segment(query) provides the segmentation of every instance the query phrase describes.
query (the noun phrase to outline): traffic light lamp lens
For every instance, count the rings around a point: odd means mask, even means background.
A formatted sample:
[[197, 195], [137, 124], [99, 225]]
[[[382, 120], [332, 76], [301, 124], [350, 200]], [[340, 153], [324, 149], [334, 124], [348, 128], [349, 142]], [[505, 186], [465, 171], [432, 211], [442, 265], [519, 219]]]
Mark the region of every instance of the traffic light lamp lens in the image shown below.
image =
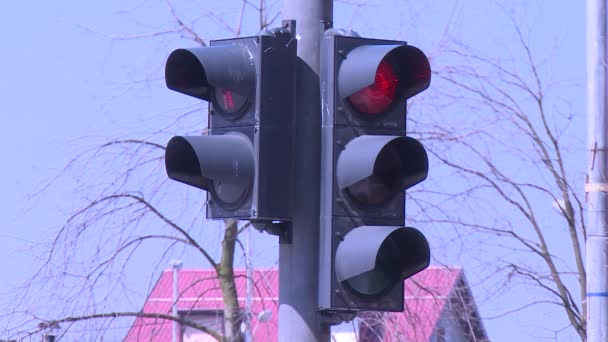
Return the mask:
[[249, 186], [242, 183], [235, 183], [227, 182], [219, 180], [212, 183], [212, 192], [217, 200], [219, 205], [227, 209], [235, 208], [239, 206], [251, 190]]
[[233, 97], [233, 92], [230, 91], [222, 88], [221, 93], [221, 99], [223, 99], [219, 102], [224, 105], [222, 107], [225, 111], [232, 112], [235, 110], [234, 98]]
[[378, 66], [375, 76], [374, 83], [360, 90], [348, 97], [349, 102], [356, 111], [366, 114], [379, 114], [384, 112], [392, 105], [396, 98], [399, 79], [391, 63], [384, 58]]
[[237, 114], [242, 112], [247, 103], [247, 97], [240, 94], [234, 91], [228, 89], [220, 88], [216, 88], [215, 91], [216, 103], [221, 111], [222, 112], [228, 114]]

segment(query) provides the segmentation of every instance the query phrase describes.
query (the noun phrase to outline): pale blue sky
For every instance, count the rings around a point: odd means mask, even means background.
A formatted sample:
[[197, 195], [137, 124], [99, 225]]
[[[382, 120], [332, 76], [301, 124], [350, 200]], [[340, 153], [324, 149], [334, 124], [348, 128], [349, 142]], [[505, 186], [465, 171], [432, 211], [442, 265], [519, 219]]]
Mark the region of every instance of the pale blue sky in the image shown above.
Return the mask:
[[[80, 206], [95, 188], [83, 182], [96, 174], [94, 169], [82, 169], [83, 176], [73, 173], [56, 179], [50, 187], [44, 188], [76, 154], [102, 141], [116, 137], [140, 136], [172, 121], [174, 116], [196, 106], [197, 102], [165, 89], [162, 81], [164, 60], [173, 48], [195, 44], [174, 34], [137, 39], [123, 39], [134, 36], [142, 36], [175, 28], [169, 9], [163, 1], [6, 1], [0, 5], [0, 41], [4, 46], [0, 55], [0, 114], [3, 130], [0, 136], [0, 154], [3, 159], [0, 175], [0, 264], [4, 275], [0, 283], [0, 303], [5, 306], [1, 312], [12, 309], [8, 293], [31, 275], [41, 256], [33, 246], [50, 241], [69, 213]], [[573, 154], [567, 156], [569, 172], [578, 179], [585, 171], [584, 139], [585, 1], [493, 1], [473, 0], [451, 1], [387, 1], [375, 0], [362, 7], [335, 4], [335, 27], [351, 26], [363, 36], [406, 40], [434, 57], [446, 33], [490, 56], [510, 58], [517, 54], [509, 13], [520, 23], [549, 81], [555, 82], [554, 93], [569, 102], [576, 118], [568, 132]], [[554, 318], [555, 310], [543, 307], [484, 322], [493, 341], [537, 341], [552, 334], [539, 328]], [[206, 14], [207, 6], [234, 23], [236, 5], [216, 5], [214, 0], [183, 4], [175, 0], [176, 8], [187, 18], [203, 17], [195, 25], [207, 39], [230, 37], [230, 33]], [[151, 281], [157, 277], [158, 270], [150, 266], [151, 255], [144, 255], [126, 286], [134, 291], [133, 309], [138, 309]], [[527, 289], [515, 289], [501, 294], [500, 302], [478, 298], [482, 315], [495, 315], [526, 295]], [[264, 236], [256, 238], [256, 264], [262, 267], [272, 266], [277, 256], [277, 240]], [[464, 257], [443, 262], [463, 266], [471, 284], [480, 281], [468, 263], [480, 256], [470, 257]], [[188, 267], [205, 266], [195, 255], [177, 253], [174, 257], [184, 258]], [[446, 116], [466, 116], [466, 113], [445, 112]], [[558, 340], [568, 340], [575, 335], [559, 335]], [[546, 217], [554, 215], [549, 203]], [[254, 27], [255, 18], [247, 26]]]

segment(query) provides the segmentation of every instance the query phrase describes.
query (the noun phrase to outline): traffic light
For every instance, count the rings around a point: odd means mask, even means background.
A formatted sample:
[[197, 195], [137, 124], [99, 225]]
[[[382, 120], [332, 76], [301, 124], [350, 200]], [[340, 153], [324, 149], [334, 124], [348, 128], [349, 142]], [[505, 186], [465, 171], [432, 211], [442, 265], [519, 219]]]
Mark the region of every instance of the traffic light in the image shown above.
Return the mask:
[[289, 218], [293, 163], [291, 158], [293, 138], [296, 42], [286, 28], [263, 32], [258, 36], [210, 41], [210, 46], [175, 50], [168, 57], [165, 69], [166, 86], [170, 89], [208, 102], [208, 133], [200, 136], [176, 136], [169, 141], [165, 153], [166, 170], [169, 178], [207, 191], [207, 218], [231, 218], [261, 220], [284, 220]]
[[431, 75], [429, 61], [420, 50], [401, 41], [382, 40], [341, 35], [335, 30], [328, 30], [322, 39], [321, 56], [322, 139], [321, 164], [321, 227], [319, 304], [323, 311], [403, 311], [403, 281], [429, 266], [430, 258], [429, 244], [423, 234], [415, 228], [405, 226], [405, 190], [423, 181], [428, 175], [428, 159], [423, 144], [405, 134], [406, 112], [406, 100], [428, 88]]

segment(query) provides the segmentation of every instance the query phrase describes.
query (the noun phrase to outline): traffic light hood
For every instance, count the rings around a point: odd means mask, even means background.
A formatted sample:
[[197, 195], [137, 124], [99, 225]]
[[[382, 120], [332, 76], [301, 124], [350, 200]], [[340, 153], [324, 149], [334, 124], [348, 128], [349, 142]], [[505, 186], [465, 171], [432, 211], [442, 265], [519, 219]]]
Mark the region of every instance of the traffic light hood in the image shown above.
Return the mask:
[[216, 101], [213, 97], [216, 89], [230, 90], [244, 98], [249, 98], [255, 90], [255, 69], [253, 58], [245, 47], [237, 45], [222, 45], [199, 48], [179, 49], [172, 52], [168, 57], [165, 68], [165, 78], [167, 87], [172, 90], [211, 102]]
[[212, 191], [221, 199], [230, 204], [239, 200], [248, 192], [252, 184], [255, 171], [252, 144], [246, 136], [238, 134], [232, 134], [205, 136], [189, 136], [185, 137], [179, 136], [174, 137], [168, 142], [165, 155], [166, 170], [169, 178], [208, 191]]
[[361, 296], [379, 296], [390, 290], [404, 280], [428, 267], [430, 260], [430, 250], [428, 242], [422, 233], [413, 227], [385, 226], [359, 226], [348, 233], [338, 247], [336, 254], [336, 273], [337, 281], [349, 287]]
[[404, 101], [427, 89], [430, 85], [431, 75], [430, 63], [424, 53], [416, 47], [408, 45], [362, 45], [349, 52], [339, 68], [338, 76], [339, 96], [346, 98], [363, 89], [374, 84], [377, 72], [382, 62], [387, 62], [396, 73], [397, 89], [396, 100]]
[[368, 204], [378, 204], [386, 201], [399, 192], [405, 190], [426, 179], [428, 172], [428, 156], [422, 144], [416, 139], [405, 136], [364, 135], [351, 140], [340, 154], [337, 163], [337, 182], [340, 190]]

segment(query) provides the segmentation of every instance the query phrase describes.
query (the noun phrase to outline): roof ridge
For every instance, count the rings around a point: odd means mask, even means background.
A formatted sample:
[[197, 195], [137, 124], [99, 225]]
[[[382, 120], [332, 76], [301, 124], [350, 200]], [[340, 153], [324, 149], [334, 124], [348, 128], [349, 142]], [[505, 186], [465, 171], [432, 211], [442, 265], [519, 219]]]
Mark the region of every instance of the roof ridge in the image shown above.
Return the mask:
[[[463, 283], [468, 287], [463, 267], [433, 265], [406, 281], [404, 291], [404, 311], [399, 313], [391, 313], [387, 316], [391, 324], [405, 328], [398, 331], [399, 336], [394, 335], [395, 339], [402, 340], [406, 338], [413, 340], [428, 339], [436, 325], [447, 310], [447, 306], [456, 296], [455, 292], [459, 291], [458, 286]], [[180, 269], [179, 285], [180, 297], [177, 302], [179, 312], [217, 311], [222, 309], [223, 297], [213, 268], [192, 267]], [[257, 332], [261, 334], [276, 335], [278, 327], [279, 272], [277, 267], [253, 268], [255, 284], [252, 295], [252, 314], [268, 310], [272, 313], [270, 321]], [[165, 341], [170, 340], [172, 325], [163, 320], [138, 317], [133, 323], [125, 339], [128, 342], [146, 339], [157, 341]], [[172, 268], [164, 271], [147, 297], [142, 309], [143, 312], [170, 312], [173, 301], [172, 292]], [[467, 288], [466, 300], [473, 308], [473, 325], [472, 332], [486, 339], [486, 333], [470, 288]], [[246, 300], [244, 296], [245, 283], [244, 276], [246, 268], [234, 268], [239, 306], [245, 305]], [[404, 329], [413, 325], [417, 324], [415, 329]]]

